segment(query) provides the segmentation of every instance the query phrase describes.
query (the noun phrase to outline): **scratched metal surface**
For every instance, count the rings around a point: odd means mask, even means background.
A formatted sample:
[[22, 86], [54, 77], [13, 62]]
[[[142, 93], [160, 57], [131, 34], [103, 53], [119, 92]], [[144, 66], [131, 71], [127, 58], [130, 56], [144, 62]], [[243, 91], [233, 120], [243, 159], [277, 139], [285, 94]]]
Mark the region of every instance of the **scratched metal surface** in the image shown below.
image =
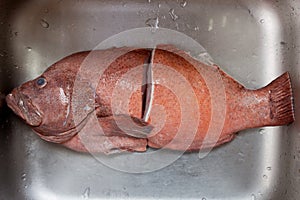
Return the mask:
[[237, 0], [221, 1], [217, 0], [207, 1], [188, 0], [184, 1], [129, 0], [125, 1], [74, 1], [68, 0], [62, 1], [30, 0], [26, 1], [0, 0], [0, 93], [7, 93], [14, 87], [37, 76], [54, 62], [74, 52], [92, 49], [100, 42], [110, 36], [129, 29], [143, 27], [157, 22], [150, 19], [158, 17], [158, 26], [179, 31], [191, 37], [205, 47], [215, 61], [229, 74], [249, 88], [260, 88], [285, 71], [290, 71], [294, 91], [296, 114], [296, 122], [288, 127], [256, 129], [240, 132], [234, 141], [212, 151], [203, 159], [199, 159], [197, 153], [185, 154], [175, 162], [160, 170], [143, 174], [131, 174], [114, 170], [100, 163], [88, 154], [79, 154], [41, 140], [19, 119], [5, 106], [0, 109], [0, 199], [32, 199], [36, 200], [57, 199], [71, 200], [76, 199], [171, 199], [266, 200], [293, 200], [300, 199], [300, 111], [299, 107], [300, 91], [300, 23], [300, 1], [249, 1]]

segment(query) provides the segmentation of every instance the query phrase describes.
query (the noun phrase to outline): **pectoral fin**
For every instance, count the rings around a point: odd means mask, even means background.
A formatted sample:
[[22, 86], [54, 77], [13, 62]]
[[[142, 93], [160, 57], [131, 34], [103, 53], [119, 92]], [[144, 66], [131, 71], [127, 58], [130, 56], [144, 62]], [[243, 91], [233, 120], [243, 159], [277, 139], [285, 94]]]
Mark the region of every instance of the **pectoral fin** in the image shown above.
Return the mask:
[[76, 151], [82, 152], [101, 153], [109, 154], [125, 151], [134, 151], [141, 152], [146, 151], [147, 145], [147, 140], [146, 138], [153, 128], [153, 127], [139, 119], [125, 115], [118, 115], [112, 116], [98, 118], [98, 125], [90, 121], [86, 125], [80, 132], [71, 139], [61, 144], [69, 148]]

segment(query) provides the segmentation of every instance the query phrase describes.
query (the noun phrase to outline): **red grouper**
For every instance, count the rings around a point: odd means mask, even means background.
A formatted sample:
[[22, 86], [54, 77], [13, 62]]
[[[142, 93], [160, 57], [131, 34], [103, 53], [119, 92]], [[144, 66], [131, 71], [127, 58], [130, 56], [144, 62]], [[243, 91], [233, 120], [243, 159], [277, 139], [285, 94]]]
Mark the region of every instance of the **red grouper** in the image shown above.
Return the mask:
[[288, 125], [294, 121], [293, 99], [290, 78], [287, 72], [283, 74], [266, 86], [257, 90], [247, 89], [225, 73], [216, 65], [207, 65], [171, 45], [159, 45], [154, 49], [130, 48], [125, 47], [76, 53], [62, 59], [51, 66], [40, 76], [33, 80], [29, 81], [14, 89], [6, 98], [8, 106], [31, 127], [44, 140], [60, 144], [66, 147], [79, 152], [111, 153], [125, 151], [145, 152], [148, 146], [154, 148], [164, 148], [183, 151], [194, 151], [206, 148], [212, 148], [231, 141], [237, 132], [245, 129], [266, 126], [275, 126]]

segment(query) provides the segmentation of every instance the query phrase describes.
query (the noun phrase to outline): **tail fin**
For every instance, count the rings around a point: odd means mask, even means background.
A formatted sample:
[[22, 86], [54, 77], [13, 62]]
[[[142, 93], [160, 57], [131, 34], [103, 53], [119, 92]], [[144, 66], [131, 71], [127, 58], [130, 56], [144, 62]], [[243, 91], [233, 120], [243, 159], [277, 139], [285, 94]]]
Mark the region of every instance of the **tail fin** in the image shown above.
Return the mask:
[[293, 97], [292, 92], [290, 77], [288, 73], [289, 72], [286, 72], [279, 77], [273, 81], [267, 86], [265, 87], [267, 88], [269, 92], [270, 104], [270, 117], [272, 121], [274, 121], [275, 125], [284, 125], [292, 123], [295, 119], [294, 114]]

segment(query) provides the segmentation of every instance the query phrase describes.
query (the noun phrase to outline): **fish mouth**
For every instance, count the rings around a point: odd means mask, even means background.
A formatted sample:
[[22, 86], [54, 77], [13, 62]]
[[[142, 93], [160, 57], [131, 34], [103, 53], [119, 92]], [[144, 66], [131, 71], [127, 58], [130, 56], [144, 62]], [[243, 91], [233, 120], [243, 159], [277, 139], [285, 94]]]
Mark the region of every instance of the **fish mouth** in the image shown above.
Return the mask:
[[42, 116], [40, 112], [38, 110], [32, 103], [31, 99], [27, 96], [23, 94], [17, 90], [14, 91], [6, 96], [6, 100], [8, 107], [9, 107], [19, 116], [24, 120], [26, 121], [26, 123], [32, 126], [39, 126], [42, 122]]

